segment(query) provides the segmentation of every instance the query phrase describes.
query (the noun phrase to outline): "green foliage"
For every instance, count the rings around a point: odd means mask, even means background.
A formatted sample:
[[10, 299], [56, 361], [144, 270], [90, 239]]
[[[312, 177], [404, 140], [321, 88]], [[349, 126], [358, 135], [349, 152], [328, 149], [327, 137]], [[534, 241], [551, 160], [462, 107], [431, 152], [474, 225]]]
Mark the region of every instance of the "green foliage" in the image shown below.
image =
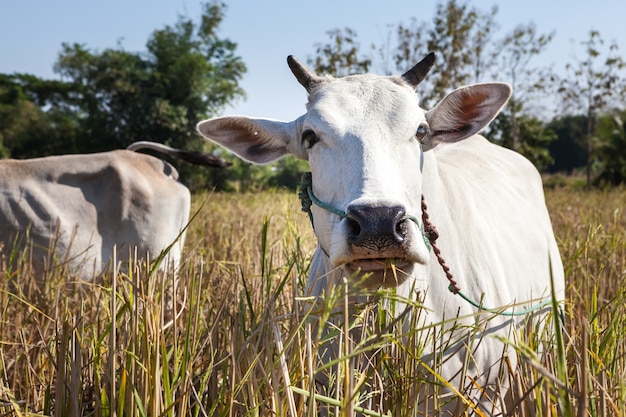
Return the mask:
[[303, 173], [309, 170], [308, 162], [289, 156], [288, 156], [268, 165], [259, 165], [251, 164], [235, 157], [229, 159], [233, 165], [226, 170], [215, 170], [212, 184], [217, 190], [243, 192], [254, 192], [264, 190], [271, 188], [286, 189], [293, 191], [297, 189], [301, 177]]
[[2, 142], [1, 154], [5, 157], [25, 158], [50, 154], [76, 152], [76, 145], [75, 140], [77, 124], [68, 110], [66, 101], [69, 91], [68, 84], [58, 81], [48, 81], [24, 74], [18, 74], [10, 75], [0, 74], [0, 138]]
[[594, 147], [594, 157], [598, 162], [599, 166], [599, 170], [598, 174], [594, 180], [596, 184], [615, 185], [626, 183], [626, 127], [624, 123], [626, 119], [626, 112], [623, 112], [619, 115], [611, 116], [609, 115], [599, 118], [596, 129], [598, 142]]
[[257, 165], [251, 164], [238, 158], [234, 158], [232, 161], [233, 165], [228, 168], [227, 176], [223, 185], [225, 190], [242, 192], [251, 191], [258, 191], [266, 187], [272, 174], [272, 165]]
[[543, 170], [554, 161], [549, 152], [549, 144], [556, 139], [555, 133], [550, 129], [545, 127], [543, 122], [537, 119], [523, 116], [519, 119], [520, 135], [520, 146], [517, 151], [532, 161], [539, 170]]
[[592, 156], [594, 152], [594, 137], [596, 132], [595, 125], [596, 119], [600, 113], [608, 111], [613, 105], [622, 108], [626, 95], [626, 80], [623, 73], [626, 64], [619, 55], [617, 43], [611, 43], [607, 54], [602, 53], [604, 41], [598, 30], [590, 30], [588, 39], [582, 42], [584, 49], [583, 58], [577, 59], [573, 64], [569, 63], [566, 66], [567, 75], [559, 80], [559, 92], [563, 100], [564, 107], [578, 114], [584, 114], [587, 122], [586, 133], [587, 161], [586, 166], [587, 184], [591, 185], [592, 177]]
[[533, 58], [542, 53], [553, 39], [554, 33], [546, 34], [539, 33], [533, 22], [525, 25], [521, 24], [501, 39], [496, 47], [496, 53], [498, 57], [499, 68], [497, 74], [510, 83], [518, 97], [523, 97], [530, 93], [538, 91], [544, 92], [548, 84], [548, 78], [553, 75], [542, 68], [530, 67]]
[[[515, 118], [518, 140], [516, 151], [528, 158], [539, 170], [543, 170], [554, 162], [549, 150], [549, 145], [558, 138], [555, 133], [540, 120], [532, 117], [522, 115]], [[509, 112], [503, 111], [492, 123], [489, 128], [498, 133], [498, 140], [493, 140], [494, 142], [511, 149], [514, 149], [513, 135], [511, 132], [513, 128], [513, 118]]]
[[299, 184], [303, 173], [309, 171], [309, 167], [308, 162], [292, 157], [287, 157], [279, 160], [275, 165], [274, 169], [274, 173], [269, 184], [276, 187], [284, 187], [290, 190], [297, 190]]
[[548, 169], [549, 172], [564, 172], [568, 174], [573, 174], [574, 170], [585, 165], [587, 160], [587, 152], [585, 143], [586, 117], [582, 116], [565, 116], [551, 121], [547, 126], [554, 131], [557, 137], [549, 146], [550, 153], [554, 160]]

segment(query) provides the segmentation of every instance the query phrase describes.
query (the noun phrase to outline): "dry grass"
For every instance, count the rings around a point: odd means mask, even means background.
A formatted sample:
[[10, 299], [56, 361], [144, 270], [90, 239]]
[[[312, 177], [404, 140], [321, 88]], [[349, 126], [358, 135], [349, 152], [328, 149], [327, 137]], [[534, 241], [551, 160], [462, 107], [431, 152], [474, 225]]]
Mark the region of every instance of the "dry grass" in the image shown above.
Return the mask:
[[555, 190], [547, 193], [547, 199], [555, 230], [558, 237], [566, 271], [568, 307], [567, 338], [567, 353], [568, 373], [571, 380], [571, 387], [579, 394], [579, 408], [587, 411], [588, 415], [626, 415], [626, 190], [622, 188], [608, 191], [581, 191]]
[[[306, 215], [300, 212], [296, 195], [278, 192], [256, 194], [210, 194], [194, 196], [195, 210], [200, 210], [187, 236], [187, 253], [180, 276], [180, 289], [186, 289], [184, 311], [171, 323], [172, 306], [165, 290], [172, 276], [150, 274], [139, 264], [128, 274], [108, 275], [100, 285], [74, 283], [64, 270], [52, 274], [44, 285], [35, 286], [25, 262], [3, 262], [0, 297], [0, 413], [10, 415], [76, 415], [117, 416], [170, 415], [219, 416], [314, 415], [319, 404], [327, 404], [344, 416], [364, 405], [389, 410], [393, 416], [415, 415], [411, 405], [424, 395], [422, 377], [413, 371], [420, 367], [418, 338], [396, 338], [387, 320], [377, 319], [365, 337], [373, 357], [372, 400], [355, 398], [363, 381], [349, 371], [358, 366], [352, 358], [365, 345], [342, 343], [342, 351], [350, 353], [334, 364], [341, 370], [334, 395], [313, 397], [316, 349], [331, 341], [308, 324], [305, 303], [293, 304], [303, 285], [315, 241]], [[566, 268], [568, 287], [567, 322], [562, 354], [552, 346], [540, 360], [531, 355], [539, 332], [527, 335], [528, 347], [514, 391], [517, 402], [509, 410], [512, 416], [545, 415], [613, 416], [626, 414], [625, 313], [626, 238], [625, 189], [604, 192], [551, 190], [546, 193]], [[15, 290], [26, 287], [27, 294]], [[365, 312], [375, 314], [375, 306]], [[317, 313], [330, 314], [330, 308]]]

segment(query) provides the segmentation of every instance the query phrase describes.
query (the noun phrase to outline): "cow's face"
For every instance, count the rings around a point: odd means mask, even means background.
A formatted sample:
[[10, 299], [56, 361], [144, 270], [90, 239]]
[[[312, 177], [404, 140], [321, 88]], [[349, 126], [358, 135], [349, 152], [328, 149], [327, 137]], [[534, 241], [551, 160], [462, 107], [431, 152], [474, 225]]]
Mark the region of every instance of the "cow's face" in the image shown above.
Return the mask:
[[420, 109], [414, 88], [431, 67], [434, 57], [430, 55], [402, 77], [384, 77], [372, 75], [352, 76], [338, 79], [318, 77], [293, 58], [288, 61], [296, 77], [309, 93], [307, 113], [291, 123], [240, 117], [224, 117], [201, 122], [197, 128], [206, 137], [228, 148], [246, 160], [258, 163], [270, 162], [288, 153], [309, 161], [312, 177], [313, 196], [324, 204], [312, 206], [315, 231], [320, 245], [333, 267], [342, 267], [347, 277], [358, 271], [369, 274], [365, 285], [373, 287], [398, 285], [411, 275], [415, 267], [428, 261], [429, 255], [422, 231], [421, 209], [423, 153], [443, 141], [452, 142], [466, 138], [480, 130], [495, 116], [510, 94], [510, 87], [503, 84], [483, 84], [456, 90], [429, 112]]
[[421, 169], [423, 155], [418, 136], [427, 126], [424, 111], [419, 108], [414, 89], [400, 79], [374, 76], [354, 76], [322, 83], [310, 92], [307, 114], [303, 117], [300, 132], [302, 146], [311, 168], [314, 195], [320, 200], [347, 214], [343, 218], [317, 205], [312, 207], [315, 230], [320, 244], [329, 257], [332, 266], [344, 266], [348, 275], [358, 271], [370, 273], [369, 281], [373, 286], [394, 285], [403, 281], [410, 273], [414, 264], [427, 262], [428, 254], [420, 229], [421, 219]]

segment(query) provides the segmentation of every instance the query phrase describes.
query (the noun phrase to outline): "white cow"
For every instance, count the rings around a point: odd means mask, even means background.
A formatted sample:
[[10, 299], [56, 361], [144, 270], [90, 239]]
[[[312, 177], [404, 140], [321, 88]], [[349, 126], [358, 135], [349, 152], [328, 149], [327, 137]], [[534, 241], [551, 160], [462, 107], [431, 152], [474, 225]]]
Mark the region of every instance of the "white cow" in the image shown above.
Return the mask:
[[[312, 215], [318, 246], [311, 265], [308, 287], [312, 295], [324, 295], [330, 286], [344, 278], [356, 280], [364, 277], [367, 288], [396, 287], [398, 293], [412, 299], [421, 296], [425, 309], [419, 313], [424, 325], [459, 317], [456, 327], [470, 326], [475, 336], [473, 350], [450, 346], [444, 353], [442, 339], [426, 347], [425, 361], [434, 348], [445, 359], [440, 371], [460, 391], [481, 385], [485, 391], [468, 395], [485, 411], [494, 411], [492, 395], [498, 372], [494, 371], [503, 354], [503, 341], [490, 335], [512, 337], [510, 325], [523, 323], [524, 317], [513, 317], [482, 311], [449, 290], [450, 282], [423, 230], [422, 195], [428, 207], [427, 214], [440, 233], [436, 244], [462, 294], [486, 307], [507, 310], [532, 308], [551, 296], [550, 277], [552, 273], [558, 299], [563, 299], [564, 273], [545, 203], [540, 176], [534, 166], [521, 155], [493, 144], [477, 134], [495, 117], [512, 93], [507, 83], [489, 83], [466, 86], [451, 92], [431, 110], [420, 109], [414, 89], [435, 62], [432, 53], [401, 77], [358, 75], [339, 78], [316, 76], [292, 56], [287, 59], [293, 73], [308, 92], [307, 113], [290, 123], [236, 116], [203, 121], [197, 125], [201, 134], [253, 163], [267, 163], [288, 154], [309, 161], [312, 177]], [[479, 316], [491, 318], [481, 321], [482, 331], [474, 329]], [[453, 401], [447, 407], [453, 411], [458, 404]]]
[[118, 260], [127, 260], [136, 246], [139, 259], [144, 259], [148, 253], [152, 260], [170, 245], [174, 244], [162, 265], [178, 266], [184, 241], [184, 229], [189, 219], [190, 191], [177, 181], [178, 173], [172, 165], [155, 157], [132, 151], [144, 148], [148, 148], [195, 163], [222, 167], [228, 164], [213, 155], [182, 151], [151, 142], [137, 142], [125, 150], [91, 154], [62, 155], [24, 160], [0, 160], [0, 252], [6, 265], [15, 253], [32, 243], [31, 256], [38, 276], [51, 267], [53, 256], [62, 264], [67, 264], [71, 272], [85, 279], [92, 279], [108, 267], [116, 246]]

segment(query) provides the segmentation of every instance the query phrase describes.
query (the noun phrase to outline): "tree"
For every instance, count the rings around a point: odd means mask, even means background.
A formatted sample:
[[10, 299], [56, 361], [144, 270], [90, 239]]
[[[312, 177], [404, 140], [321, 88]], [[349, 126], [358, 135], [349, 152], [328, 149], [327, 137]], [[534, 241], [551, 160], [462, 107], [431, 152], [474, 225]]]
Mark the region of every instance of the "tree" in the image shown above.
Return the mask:
[[[154, 137], [165, 139], [172, 146], [193, 150], [212, 150], [216, 148], [196, 134], [195, 126], [198, 121], [219, 114], [228, 103], [238, 98], [243, 97], [244, 93], [238, 83], [247, 69], [239, 56], [235, 56], [236, 44], [227, 39], [218, 38], [217, 31], [224, 17], [224, 4], [215, 2], [204, 5], [204, 11], [199, 24], [181, 18], [175, 26], [156, 31], [148, 43], [148, 48], [157, 78], [157, 85], [161, 91], [158, 104], [159, 112], [165, 122]], [[212, 174], [219, 176], [223, 174], [201, 168], [184, 165], [181, 169], [181, 174], [191, 189], [205, 188]]]
[[[428, 49], [424, 34], [424, 27], [428, 28], [428, 22], [419, 21], [413, 16], [408, 24], [399, 23], [395, 29], [397, 42], [392, 56], [395, 67], [393, 71], [386, 70], [385, 73], [389, 75], [396, 73], [402, 73], [413, 67], [419, 61], [415, 61], [417, 57], [424, 56], [430, 52]], [[380, 55], [387, 62], [388, 49], [392, 49], [391, 45], [384, 45], [379, 47]], [[430, 71], [437, 71], [437, 64]]]
[[440, 99], [452, 89], [481, 80], [482, 70], [488, 63], [483, 61], [493, 59], [491, 55], [486, 51], [495, 26], [494, 17], [497, 13], [497, 8], [493, 8], [490, 13], [485, 13], [474, 7], [470, 7], [468, 3], [449, 0], [445, 3], [438, 3], [433, 21], [433, 26], [428, 32], [427, 49], [437, 54], [441, 65], [429, 75], [428, 79], [433, 87], [430, 95], [421, 98], [426, 101], [436, 101]]
[[568, 115], [563, 117], [557, 118], [551, 121], [548, 126], [556, 135], [558, 138], [549, 145], [549, 150], [554, 162], [548, 167], [548, 171], [553, 173], [560, 172], [564, 172], [571, 174], [576, 170], [586, 165], [587, 158], [585, 142], [586, 120], [586, 116], [576, 116]]
[[77, 126], [71, 113], [67, 108], [67, 102], [70, 88], [67, 84], [55, 80], [51, 81], [41, 80], [31, 75], [23, 74], [6, 75], [0, 73], [0, 157], [24, 158], [59, 153], [76, 152], [75, 141]]
[[338, 29], [331, 30], [326, 32], [330, 39], [330, 42], [325, 44], [318, 43], [316, 46], [316, 56], [312, 59], [308, 59], [309, 64], [313, 66], [315, 72], [339, 77], [360, 73], [368, 71], [371, 65], [371, 59], [360, 56], [359, 45], [356, 31], [346, 27], [343, 31]]
[[[587, 185], [591, 184], [592, 160], [595, 129], [595, 121], [600, 113], [608, 111], [612, 106], [621, 105], [626, 97], [626, 81], [622, 73], [625, 63], [618, 54], [618, 46], [614, 41], [609, 45], [607, 54], [603, 54], [602, 48], [604, 41], [598, 31], [590, 30], [588, 39], [581, 43], [584, 47], [584, 57], [566, 65], [567, 76], [560, 79], [559, 90], [566, 110], [584, 114], [586, 118], [586, 136], [587, 158], [586, 167]], [[606, 55], [603, 60], [602, 55]]]
[[156, 100], [149, 97], [154, 88], [147, 62], [142, 59], [140, 55], [110, 48], [99, 53], [88, 50], [85, 46], [77, 44], [63, 44], [61, 53], [55, 66], [55, 71], [73, 87], [72, 103], [75, 108], [73, 112], [79, 124], [79, 135], [77, 139], [77, 151], [83, 153], [105, 151], [124, 147], [132, 142], [149, 136], [151, 130], [155, 124], [152, 118], [156, 113], [154, 104]]
[[622, 111], [621, 114], [613, 115], [606, 115], [599, 118], [597, 125], [597, 133], [598, 141], [594, 149], [594, 155], [597, 159], [599, 167], [599, 172], [594, 181], [597, 184], [617, 185], [626, 183], [626, 126], [624, 122], [626, 119], [626, 111]]
[[527, 158], [540, 170], [544, 170], [554, 162], [549, 149], [550, 144], [557, 139], [557, 136], [551, 128], [546, 126], [544, 122], [534, 117], [526, 115], [520, 115], [516, 116], [514, 124], [512, 114], [507, 112], [501, 112], [495, 120], [491, 123], [488, 136], [491, 141], [510, 148], [513, 126], [517, 129], [517, 133], [519, 144], [515, 150]]
[[549, 151], [549, 144], [556, 140], [556, 135], [551, 129], [547, 128], [542, 120], [528, 116], [522, 115], [517, 122], [518, 124], [520, 144], [518, 152], [527, 157], [541, 171], [545, 170], [554, 161]]
[[[539, 138], [525, 137], [526, 141], [524, 144], [521, 132], [523, 128], [521, 124], [520, 115], [528, 113], [527, 109], [532, 95], [538, 92], [545, 92], [552, 75], [550, 69], [530, 67], [531, 60], [544, 51], [546, 47], [552, 39], [553, 34], [538, 34], [535, 25], [531, 23], [527, 25], [519, 25], [502, 39], [496, 48], [499, 59], [499, 69], [497, 73], [502, 81], [506, 81], [513, 87], [513, 93], [507, 105], [503, 110], [500, 117], [506, 117], [510, 124], [507, 135], [503, 135], [502, 145], [518, 151], [522, 148], [529, 149], [531, 142], [535, 142], [541, 146], [547, 145], [546, 141]], [[545, 148], [536, 152], [544, 153]], [[533, 130], [541, 134], [542, 130]], [[526, 135], [530, 133], [527, 128]], [[524, 120], [529, 121], [528, 116]]]
[[308, 162], [292, 157], [287, 158], [283, 158], [278, 161], [275, 166], [275, 171], [273, 176], [270, 180], [270, 185], [278, 187], [285, 187], [292, 190], [297, 190], [303, 173], [310, 170]]
[[[484, 75], [483, 69], [491, 67], [495, 58], [494, 50], [489, 46], [493, 43], [493, 36], [498, 26], [495, 20], [498, 8], [494, 6], [488, 13], [472, 7], [468, 3], [449, 0], [444, 3], [438, 3], [432, 24], [412, 18], [409, 24], [399, 24], [396, 29], [396, 44], [393, 58], [396, 68], [395, 73], [402, 73], [410, 68], [429, 52], [435, 52], [437, 56], [437, 63], [432, 69], [420, 88], [420, 99], [425, 107], [430, 107], [453, 89], [468, 83], [481, 81]], [[380, 55], [384, 57], [387, 46], [379, 47]]]

